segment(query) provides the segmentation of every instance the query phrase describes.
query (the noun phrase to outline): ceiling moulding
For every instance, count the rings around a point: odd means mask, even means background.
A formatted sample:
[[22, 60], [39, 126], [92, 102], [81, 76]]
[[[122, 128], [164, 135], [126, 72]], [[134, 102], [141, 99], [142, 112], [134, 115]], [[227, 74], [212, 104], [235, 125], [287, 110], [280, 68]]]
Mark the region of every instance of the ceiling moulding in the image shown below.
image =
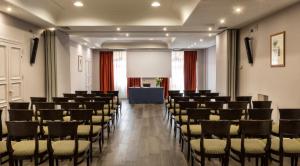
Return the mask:
[[168, 44], [163, 42], [104, 42], [101, 47], [107, 49], [169, 49]]

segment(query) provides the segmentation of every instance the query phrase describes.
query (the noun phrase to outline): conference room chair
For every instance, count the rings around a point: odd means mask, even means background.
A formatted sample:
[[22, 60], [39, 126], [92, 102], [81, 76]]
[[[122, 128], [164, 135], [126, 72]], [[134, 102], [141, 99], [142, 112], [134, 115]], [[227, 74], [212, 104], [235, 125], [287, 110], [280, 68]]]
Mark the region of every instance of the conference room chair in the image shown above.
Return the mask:
[[47, 102], [47, 98], [45, 97], [30, 97], [31, 103], [30, 109], [34, 109], [35, 111], [36, 107], [35, 109], [35, 104], [38, 103]]
[[61, 106], [61, 103], [64, 103], [69, 101], [69, 98], [65, 97], [52, 97], [52, 101], [56, 104], [55, 105]]
[[193, 100], [198, 102], [198, 107], [205, 107], [205, 103], [211, 101], [211, 97], [203, 96], [199, 96], [201, 97], [194, 97], [192, 98]]
[[41, 137], [46, 139], [49, 133], [48, 126], [48, 122], [55, 121], [64, 121], [64, 115], [63, 117], [64, 111], [65, 110], [57, 109], [41, 109], [40, 112], [40, 116], [41, 120], [40, 121], [40, 125]]
[[115, 107], [114, 109], [111, 102], [111, 96], [109, 97], [105, 96], [107, 97], [98, 97], [94, 99], [96, 103], [97, 102], [104, 102], [104, 106], [103, 110], [97, 110], [97, 114], [99, 115], [104, 114], [105, 116], [109, 116], [113, 126], [114, 126], [115, 129], [115, 118], [117, 121], [117, 117], [116, 115], [117, 111]]
[[[179, 111], [174, 111], [175, 122], [174, 127], [174, 135], [176, 138], [177, 132], [177, 128], [178, 128], [180, 132], [178, 133], [181, 133], [181, 127], [183, 124], [187, 124], [188, 120], [187, 109], [190, 108], [197, 108], [198, 104], [196, 101], [180, 101], [178, 102], [179, 106]], [[179, 137], [179, 141], [181, 141], [181, 137]]]
[[7, 129], [5, 126], [5, 131], [6, 131], [4, 134], [3, 131], [4, 129], [3, 128], [1, 118], [2, 120], [2, 109], [0, 109], [0, 165], [5, 163], [6, 161], [7, 163], [7, 158], [8, 154], [6, 146], [7, 143], [5, 142], [7, 141], [1, 138], [5, 136], [4, 135], [6, 136], [7, 134]]
[[63, 93], [63, 97], [67, 97], [69, 100], [70, 101], [74, 101], [74, 99], [78, 96], [74, 93]]
[[9, 102], [9, 108], [12, 109], [29, 109], [29, 107], [30, 103], [28, 102]]
[[195, 90], [184, 90], [183, 92], [184, 96], [190, 96], [190, 95], [195, 93]]
[[36, 103], [35, 104], [35, 116], [38, 121], [39, 119], [40, 111], [38, 110], [45, 109], [55, 109], [55, 103], [51, 102], [38, 102]]
[[272, 113], [273, 109], [265, 108], [255, 108], [251, 109], [248, 109], [249, 119], [252, 120], [271, 120]]
[[[167, 120], [170, 120], [171, 114], [170, 110], [168, 109], [174, 109], [174, 97], [177, 96], [183, 96], [179, 93], [181, 92], [178, 90], [174, 91], [176, 90], [171, 90], [173, 91], [169, 91], [169, 94], [167, 103], [165, 104], [166, 106], [166, 112], [165, 116], [169, 119]], [[178, 107], [180, 106], [178, 105], [177, 105]]]
[[92, 124], [92, 120], [93, 110], [83, 109], [77, 109], [75, 110], [70, 110], [71, 121], [77, 121], [78, 123], [78, 127], [77, 132], [78, 138], [82, 138], [87, 140], [90, 141], [90, 158], [92, 161], [92, 152], [93, 148], [92, 147], [92, 143], [97, 142], [99, 143], [99, 151], [102, 152], [102, 138], [101, 133], [102, 131], [101, 126]]
[[188, 108], [187, 111], [187, 117], [188, 115], [187, 123], [182, 125], [181, 128], [181, 151], [183, 151], [185, 142], [187, 143], [188, 155], [187, 153], [188, 158], [187, 158], [189, 161], [190, 157], [190, 150], [191, 146], [190, 141], [193, 139], [200, 138], [201, 134], [201, 126], [200, 121], [205, 120], [209, 120], [210, 110], [205, 108]]
[[8, 121], [6, 123], [8, 130], [7, 145], [7, 149], [9, 157], [9, 165], [11, 166], [20, 164], [22, 166], [23, 160], [32, 160], [33, 158], [34, 164], [31, 164], [36, 166], [40, 163], [44, 161], [44, 159], [43, 159], [47, 154], [47, 141], [45, 140], [38, 140], [38, 122], [28, 121], [27, 122], [23, 121]]
[[244, 119], [247, 119], [248, 117], [248, 110], [247, 112], [248, 108], [248, 102], [244, 101], [230, 101], [232, 102], [228, 102], [227, 105], [228, 109], [242, 109], [243, 111], [243, 115], [245, 116]]
[[230, 136], [233, 137], [238, 137], [240, 136], [239, 127], [239, 121], [241, 120], [242, 116], [242, 110], [240, 109], [220, 109], [219, 112], [220, 120], [226, 120], [231, 122], [230, 129]]
[[[110, 127], [110, 123], [111, 117], [109, 116], [105, 116], [104, 112], [104, 108], [105, 102], [101, 101], [97, 101], [95, 102], [86, 102], [85, 104], [85, 108], [88, 109], [92, 109], [93, 111], [92, 121], [93, 125], [97, 125], [101, 126], [102, 131], [102, 145], [104, 142], [104, 129], [107, 129], [108, 138], [109, 140]], [[101, 112], [101, 114], [97, 114]]]
[[217, 96], [213, 98], [216, 100], [214, 101], [224, 102], [222, 103], [226, 104], [231, 101], [231, 97], [229, 96]]
[[283, 120], [280, 120], [279, 132], [280, 130], [279, 137], [280, 138], [276, 137], [272, 138], [271, 149], [270, 151], [272, 155], [275, 155], [279, 157], [279, 160], [272, 158], [275, 161], [279, 162], [281, 166], [283, 166], [284, 157], [289, 157], [291, 162], [290, 166], [296, 166], [298, 162], [298, 158], [300, 154], [300, 140], [299, 142], [300, 136], [300, 119], [281, 119]]
[[88, 93], [87, 92], [87, 91], [76, 90], [75, 93], [77, 96], [82, 96]]
[[62, 109], [66, 112], [64, 113], [65, 117], [64, 118], [70, 119], [69, 114], [70, 116], [69, 111], [72, 109], [79, 109], [80, 107], [80, 103], [74, 102], [62, 102], [61, 104], [60, 102], [61, 108]]
[[[279, 117], [280, 115], [279, 119], [281, 120], [282, 119], [292, 119], [290, 120], [296, 119], [300, 119], [300, 109], [298, 108], [280, 108], [279, 111]], [[272, 128], [272, 134], [276, 136], [279, 136], [279, 129], [280, 123], [273, 123]]]
[[114, 104], [117, 108], [117, 115], [121, 115], [122, 104], [119, 97], [119, 91], [109, 91], [107, 92], [113, 94], [114, 100]]
[[194, 92], [193, 93], [189, 93], [189, 95], [188, 95], [190, 98], [199, 97], [201, 96], [200, 93]]
[[218, 121], [204, 120], [205, 121], [201, 121], [201, 138], [199, 139], [191, 140], [192, 161], [191, 165], [193, 166], [194, 164], [194, 160], [195, 160], [201, 163], [201, 166], [205, 166], [205, 158], [219, 158], [222, 166], [228, 166], [229, 164], [230, 148], [230, 136], [229, 132], [230, 128], [230, 121], [226, 121], [222, 120]]
[[205, 96], [209, 93], [211, 93], [211, 90], [198, 90], [198, 92], [199, 92], [201, 96]]
[[270, 134], [271, 136], [271, 131], [272, 121], [270, 120], [241, 120], [239, 124], [240, 126], [241, 138], [232, 138], [231, 141], [231, 149], [232, 155], [231, 157], [236, 161], [240, 162], [242, 166], [246, 165], [245, 164], [245, 159], [248, 158], [255, 158], [257, 166], [260, 158], [261, 160], [261, 165], [268, 165], [268, 161], [270, 153], [271, 139]]
[[169, 113], [170, 115], [170, 124], [172, 127], [173, 120], [174, 122], [174, 126], [176, 126], [176, 120], [175, 118], [178, 113], [179, 113], [180, 109], [179, 101], [189, 101], [189, 97], [178, 96], [174, 96], [173, 98], [174, 102], [173, 104], [173, 108], [171, 108], [167, 111], [171, 112]]
[[271, 108], [272, 101], [252, 101], [252, 107], [255, 108]]
[[90, 141], [84, 140], [79, 140], [78, 137], [77, 133], [78, 127], [78, 122], [61, 122], [55, 121], [57, 122], [48, 122], [48, 128], [49, 132], [47, 142], [49, 158], [49, 164], [50, 166], [54, 166], [54, 162], [55, 162], [57, 166], [59, 165], [59, 160], [72, 159], [73, 161], [73, 165], [76, 166], [80, 164], [86, 160], [86, 165], [89, 166], [90, 162]]
[[251, 102], [252, 100], [252, 96], [236, 96], [236, 97], [235, 101], [248, 102], [249, 106], [249, 108], [252, 108]]
[[219, 110], [222, 109], [223, 109], [224, 105], [224, 103], [223, 102], [215, 101], [217, 102], [211, 101], [205, 103], [205, 107], [211, 110], [211, 113], [210, 120], [218, 120], [220, 119], [219, 114]]

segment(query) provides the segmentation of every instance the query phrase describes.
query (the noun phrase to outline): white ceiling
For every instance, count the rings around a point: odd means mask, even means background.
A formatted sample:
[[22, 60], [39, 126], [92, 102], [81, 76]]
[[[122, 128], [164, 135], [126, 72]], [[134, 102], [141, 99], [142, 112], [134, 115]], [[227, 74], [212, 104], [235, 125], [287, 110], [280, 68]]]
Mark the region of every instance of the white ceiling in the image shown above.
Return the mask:
[[[299, 0], [159, 0], [162, 6], [158, 8], [151, 7], [151, 3], [155, 0], [82, 0], [84, 6], [80, 8], [73, 7], [74, 0], [0, 0], [0, 10], [6, 13], [45, 28], [50, 27], [55, 27], [68, 33], [71, 35], [71, 39], [77, 42], [84, 43], [91, 47], [100, 47], [109, 43], [134, 43], [141, 42], [150, 44], [163, 42], [170, 48], [203, 48], [211, 46], [215, 44], [215, 37], [208, 37], [208, 33], [215, 34], [223, 30], [218, 27], [237, 28], [276, 12], [293, 4], [299, 2]], [[242, 7], [242, 13], [234, 14], [234, 7]], [[222, 26], [219, 22], [222, 17], [226, 21]], [[12, 12], [6, 12], [6, 7], [12, 7]], [[162, 27], [168, 27], [168, 32], [162, 31]], [[115, 27], [121, 27], [121, 31], [117, 32]], [[208, 27], [214, 28], [210, 33]], [[164, 33], [170, 33], [167, 38]], [[205, 41], [199, 42], [200, 38]], [[129, 34], [128, 38], [125, 33]]]

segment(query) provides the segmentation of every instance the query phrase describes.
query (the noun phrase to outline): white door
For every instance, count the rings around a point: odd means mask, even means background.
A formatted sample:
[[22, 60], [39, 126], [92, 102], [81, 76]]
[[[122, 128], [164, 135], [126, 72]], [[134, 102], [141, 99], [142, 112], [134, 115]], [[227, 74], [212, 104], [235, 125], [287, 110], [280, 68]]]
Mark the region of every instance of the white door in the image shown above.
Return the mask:
[[8, 104], [11, 101], [20, 101], [23, 99], [22, 94], [22, 74], [21, 70], [22, 62], [22, 47], [20, 44], [16, 44], [9, 42], [1, 41], [0, 39], [0, 109], [2, 109], [3, 110], [2, 115], [2, 119], [6, 121], [8, 116], [7, 112]]

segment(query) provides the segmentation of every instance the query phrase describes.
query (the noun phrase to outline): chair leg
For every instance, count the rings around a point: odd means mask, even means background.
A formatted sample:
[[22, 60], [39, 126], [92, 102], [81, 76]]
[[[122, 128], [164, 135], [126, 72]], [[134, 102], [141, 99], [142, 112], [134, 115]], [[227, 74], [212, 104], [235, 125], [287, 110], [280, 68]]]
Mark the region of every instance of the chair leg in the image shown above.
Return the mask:
[[93, 141], [91, 139], [90, 143], [90, 147], [89, 154], [88, 153], [90, 160], [91, 158], [91, 162], [93, 159], [93, 152], [92, 148], [93, 150], [92, 145]]
[[191, 152], [191, 148], [190, 145], [191, 147], [190, 140], [189, 138], [188, 140], [188, 144], [187, 142], [188, 148], [187, 160], [189, 161]]
[[201, 157], [201, 166], [205, 166], [205, 158], [202, 154]]
[[182, 139], [181, 146], [181, 152], [183, 152], [184, 146], [184, 141]]
[[194, 166], [194, 157], [195, 156], [191, 155], [191, 166]]
[[174, 122], [174, 136], [176, 139], [177, 129], [177, 125], [175, 120]]
[[98, 140], [100, 153], [102, 152], [102, 133], [100, 133], [99, 136]]
[[282, 154], [280, 154], [279, 158], [280, 166], [283, 166], [283, 161], [284, 159]]
[[291, 166], [294, 166], [294, 158], [292, 157], [290, 157], [291, 162]]
[[255, 158], [256, 164], [254, 165], [258, 166], [259, 158], [257, 157]]
[[56, 166], [59, 166], [59, 161], [60, 160], [56, 159]]
[[299, 165], [298, 164], [298, 156], [296, 156], [295, 159], [295, 166]]
[[240, 156], [240, 158], [241, 166], [245, 166], [245, 157], [244, 156]]

